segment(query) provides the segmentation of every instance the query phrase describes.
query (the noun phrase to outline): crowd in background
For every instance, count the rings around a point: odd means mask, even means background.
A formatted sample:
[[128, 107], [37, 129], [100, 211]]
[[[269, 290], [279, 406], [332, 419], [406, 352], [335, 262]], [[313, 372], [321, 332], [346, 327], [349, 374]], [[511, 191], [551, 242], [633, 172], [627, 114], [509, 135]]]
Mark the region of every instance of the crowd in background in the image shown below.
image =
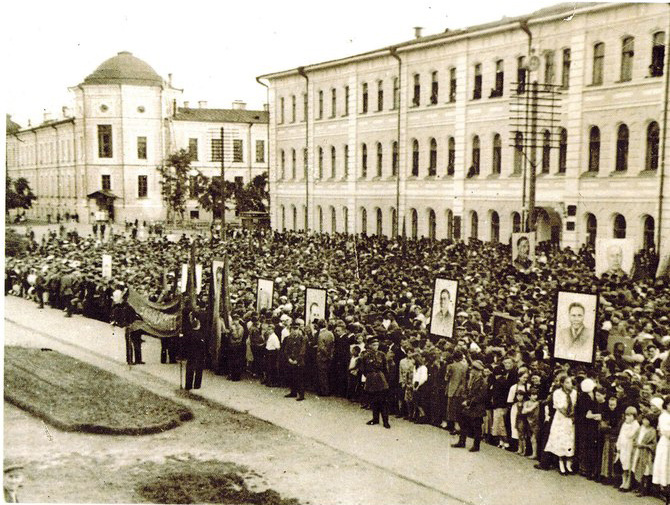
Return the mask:
[[[482, 441], [536, 460], [538, 469], [556, 469], [562, 474], [578, 473], [590, 479], [615, 485], [625, 492], [636, 487], [638, 494], [663, 493], [670, 482], [670, 360], [670, 287], [667, 278], [653, 279], [653, 254], [639, 253], [632, 276], [595, 278], [592, 249], [585, 246], [576, 251], [538, 244], [535, 265], [528, 271], [516, 271], [511, 262], [510, 245], [468, 241], [390, 240], [384, 237], [236, 231], [223, 239], [195, 236], [196, 262], [205, 266], [198, 302], [204, 315], [208, 310], [211, 260], [226, 255], [230, 264], [231, 329], [223, 333], [220, 353], [208, 359], [233, 380], [255, 376], [269, 386], [291, 386], [288, 396], [303, 400], [305, 392], [346, 397], [373, 411], [372, 425], [382, 420], [389, 428], [388, 413], [447, 430], [460, 436], [453, 446], [462, 447], [472, 437], [471, 451], [478, 450]], [[191, 248], [187, 237], [174, 241], [155, 234], [140, 242], [130, 226], [123, 235], [79, 237], [76, 233], [51, 233], [39, 242], [32, 241], [29, 254], [6, 259], [5, 292], [35, 299], [37, 303], [109, 322], [116, 293], [130, 287], [155, 302], [178, 296], [165, 271], [180, 273]], [[557, 289], [600, 294], [594, 365], [558, 362], [551, 359]], [[459, 280], [454, 338], [447, 339], [430, 335], [430, 315], [435, 277]], [[328, 290], [328, 317], [305, 324], [305, 289], [309, 286]], [[272, 308], [256, 312], [256, 278], [274, 279], [274, 296]], [[495, 335], [492, 326], [494, 311], [516, 318], [512, 332]], [[610, 336], [630, 336], [632, 350], [607, 347]], [[102, 254], [113, 255], [113, 277], [102, 277]]]

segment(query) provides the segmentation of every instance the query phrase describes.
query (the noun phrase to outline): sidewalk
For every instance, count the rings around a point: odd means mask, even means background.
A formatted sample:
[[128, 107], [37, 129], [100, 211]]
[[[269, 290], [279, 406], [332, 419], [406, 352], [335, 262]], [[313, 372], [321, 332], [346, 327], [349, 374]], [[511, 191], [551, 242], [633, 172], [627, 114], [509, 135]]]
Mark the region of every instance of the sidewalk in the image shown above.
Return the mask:
[[[232, 382], [206, 371], [203, 378], [203, 386], [196, 393], [209, 400], [252, 415], [302, 436], [307, 437], [420, 485], [442, 493], [446, 501], [488, 505], [528, 503], [550, 503], [559, 505], [596, 504], [621, 505], [662, 503], [655, 499], [644, 499], [618, 492], [615, 488], [593, 483], [578, 476], [562, 477], [556, 472], [535, 471], [532, 461], [483, 444], [481, 452], [473, 453], [449, 447], [456, 439], [435, 427], [415, 424], [391, 417], [391, 430], [365, 424], [371, 415], [356, 404], [337, 398], [320, 398], [308, 392], [304, 403], [284, 398], [285, 389], [264, 387], [254, 380]], [[32, 345], [12, 337], [11, 329], [14, 324], [30, 329], [35, 335], [35, 346], [46, 338], [52, 341], [52, 348], [81, 359], [106, 360], [112, 368], [117, 365], [126, 371], [124, 340], [119, 331], [114, 334], [110, 325], [78, 316], [66, 319], [63, 313], [49, 308], [40, 310], [33, 302], [10, 296], [5, 298], [5, 345]], [[132, 367], [132, 374], [149, 374], [179, 387], [181, 383], [180, 366], [159, 364], [160, 342], [147, 336], [143, 351], [144, 365]], [[371, 486], [383, 486], [384, 482], [374, 482]]]

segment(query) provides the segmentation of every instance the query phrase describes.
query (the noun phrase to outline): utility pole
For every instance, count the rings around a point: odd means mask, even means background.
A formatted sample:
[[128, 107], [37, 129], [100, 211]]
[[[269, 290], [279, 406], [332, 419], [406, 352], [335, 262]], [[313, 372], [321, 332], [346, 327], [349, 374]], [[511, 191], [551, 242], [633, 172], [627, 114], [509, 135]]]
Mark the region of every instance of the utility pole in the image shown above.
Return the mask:
[[225, 213], [226, 209], [225, 204], [225, 175], [224, 136], [224, 129], [222, 126], [220, 130], [221, 154], [221, 159], [220, 157], [221, 165], [221, 221], [221, 239], [224, 240], [225, 238]]
[[537, 153], [537, 130], [538, 116], [537, 112], [538, 104], [538, 85], [537, 81], [533, 81], [530, 87], [530, 95], [531, 105], [530, 110], [531, 114], [530, 121], [530, 150], [529, 169], [528, 214], [526, 225], [526, 231], [529, 232], [535, 231], [535, 208]]

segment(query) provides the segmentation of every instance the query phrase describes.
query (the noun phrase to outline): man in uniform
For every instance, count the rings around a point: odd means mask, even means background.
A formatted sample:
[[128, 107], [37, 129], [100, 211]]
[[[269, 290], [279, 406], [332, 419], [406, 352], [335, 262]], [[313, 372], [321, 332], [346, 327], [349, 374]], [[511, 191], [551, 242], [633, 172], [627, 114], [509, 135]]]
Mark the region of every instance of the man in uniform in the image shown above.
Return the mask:
[[468, 377], [464, 397], [461, 419], [461, 428], [458, 442], [451, 447], [464, 448], [467, 437], [473, 438], [474, 442], [469, 452], [476, 452], [480, 450], [480, 443], [482, 435], [482, 424], [483, 418], [486, 413], [486, 400], [488, 388], [487, 382], [483, 374], [484, 366], [480, 360], [474, 360], [468, 372]]
[[128, 365], [139, 364], [145, 364], [142, 360], [141, 351], [142, 335], [140, 331], [132, 331], [130, 327], [132, 323], [138, 319], [137, 314], [127, 301], [128, 292], [123, 292], [118, 289], [112, 293], [113, 304], [111, 312], [110, 321], [112, 325], [124, 328], [124, 332], [126, 347], [126, 360]]
[[316, 364], [317, 368], [318, 386], [317, 391], [320, 396], [328, 396], [330, 393], [330, 370], [334, 352], [334, 335], [329, 329], [328, 321], [324, 321], [320, 323], [321, 328], [317, 337]]
[[305, 388], [304, 383], [305, 361], [307, 346], [307, 338], [302, 327], [303, 322], [300, 318], [292, 322], [290, 334], [286, 337], [283, 344], [288, 362], [291, 391], [285, 397], [291, 398], [295, 396], [298, 402], [304, 400]]
[[201, 388], [202, 374], [206, 358], [206, 345], [204, 331], [202, 324], [203, 315], [200, 311], [192, 310], [189, 314], [185, 337], [184, 346], [186, 358], [185, 390], [197, 389]]
[[379, 341], [376, 337], [372, 337], [367, 343], [367, 349], [363, 355], [361, 362], [361, 373], [366, 376], [365, 390], [369, 398], [373, 413], [373, 419], [367, 422], [368, 425], [374, 425], [379, 424], [379, 417], [381, 412], [384, 427], [389, 429], [387, 397], [389, 387], [386, 376], [387, 374], [387, 361], [385, 353], [379, 351]]
[[228, 336], [228, 344], [227, 348], [228, 354], [228, 367], [229, 379], [233, 381], [240, 381], [246, 361], [246, 338], [245, 330], [239, 319], [239, 313], [236, 313], [232, 319], [231, 327], [227, 334]]

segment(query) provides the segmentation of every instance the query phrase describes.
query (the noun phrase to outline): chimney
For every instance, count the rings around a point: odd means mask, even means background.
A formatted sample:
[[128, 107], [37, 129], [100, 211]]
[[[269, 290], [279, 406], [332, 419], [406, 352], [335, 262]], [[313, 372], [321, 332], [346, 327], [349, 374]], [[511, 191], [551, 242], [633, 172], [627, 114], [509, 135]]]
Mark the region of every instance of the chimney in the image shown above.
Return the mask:
[[417, 39], [422, 37], [422, 31], [423, 27], [414, 27], [414, 34]]
[[45, 111], [44, 110], [43, 116], [43, 120], [45, 123], [52, 120], [52, 116], [51, 112]]
[[246, 103], [240, 100], [236, 100], [232, 102], [232, 109], [235, 110], [246, 110]]
[[171, 88], [172, 86], [172, 73], [168, 73], [168, 83]]
[[269, 112], [269, 105], [268, 103], [264, 103], [263, 105], [263, 109], [265, 112]]
[[202, 109], [203, 108], [207, 108], [207, 101], [198, 101], [198, 107]]
[[70, 110], [68, 106], [63, 106], [62, 109], [62, 114], [63, 118], [67, 118], [71, 117]]
[[190, 108], [189, 105], [190, 107], [190, 102], [188, 101], [184, 101], [184, 108], [188, 108], [186, 109]]

